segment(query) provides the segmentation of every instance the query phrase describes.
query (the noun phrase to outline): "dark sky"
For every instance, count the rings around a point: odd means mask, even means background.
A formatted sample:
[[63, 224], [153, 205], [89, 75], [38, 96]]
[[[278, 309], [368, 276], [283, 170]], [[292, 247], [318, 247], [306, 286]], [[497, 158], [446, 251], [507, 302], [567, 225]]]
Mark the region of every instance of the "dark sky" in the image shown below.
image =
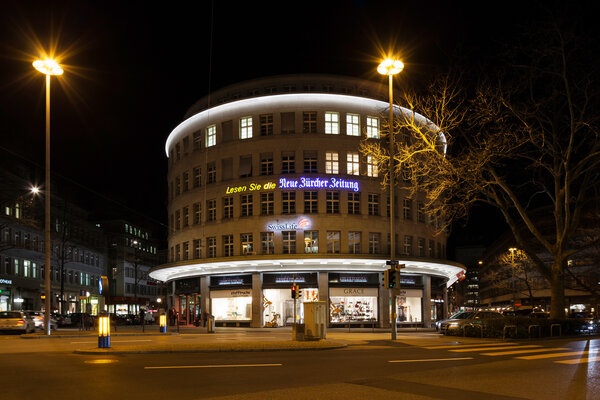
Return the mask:
[[0, 18], [0, 108], [1, 146], [41, 164], [44, 159], [44, 78], [31, 67], [38, 43], [47, 48], [55, 42], [58, 54], [64, 54], [65, 76], [53, 79], [52, 102], [52, 153], [53, 171], [161, 221], [166, 221], [166, 160], [163, 148], [166, 137], [181, 120], [187, 108], [208, 92], [209, 80], [212, 89], [253, 78], [290, 73], [331, 73], [379, 80], [374, 71], [381, 52], [393, 48], [407, 64], [401, 79], [405, 82], [425, 81], [432, 73], [460, 60], [476, 61], [494, 54], [503, 42], [518, 36], [516, 26], [535, 17], [519, 2], [353, 1], [252, 2], [216, 1], [212, 13], [212, 58], [210, 49], [211, 25], [211, 1], [180, 2], [116, 1], [91, 2], [79, 1], [4, 1]]

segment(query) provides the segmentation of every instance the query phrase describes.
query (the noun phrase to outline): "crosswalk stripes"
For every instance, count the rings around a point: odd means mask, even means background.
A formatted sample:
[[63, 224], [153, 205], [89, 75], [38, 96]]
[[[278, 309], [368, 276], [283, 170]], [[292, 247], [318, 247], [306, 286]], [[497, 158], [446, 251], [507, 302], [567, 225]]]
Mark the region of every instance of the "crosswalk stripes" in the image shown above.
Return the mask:
[[539, 360], [561, 358], [577, 356], [579, 358], [559, 360], [553, 360], [554, 363], [569, 365], [600, 362], [600, 358], [599, 349], [595, 348], [589, 350], [569, 351], [573, 348], [556, 347], [552, 348], [539, 345], [522, 345], [512, 342], [506, 342], [504, 343], [487, 343], [428, 346], [423, 348], [434, 350], [445, 349], [450, 352], [459, 353], [478, 353], [483, 356], [516, 356], [512, 359], [525, 360]]

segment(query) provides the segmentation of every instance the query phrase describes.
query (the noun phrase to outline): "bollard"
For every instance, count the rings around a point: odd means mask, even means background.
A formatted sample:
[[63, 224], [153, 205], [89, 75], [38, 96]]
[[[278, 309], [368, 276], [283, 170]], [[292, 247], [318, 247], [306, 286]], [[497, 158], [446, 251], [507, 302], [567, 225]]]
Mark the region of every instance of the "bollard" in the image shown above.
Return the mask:
[[166, 314], [162, 313], [161, 313], [159, 317], [159, 332], [161, 333], [165, 333], [167, 332], [166, 321]]
[[98, 348], [110, 348], [110, 316], [104, 315], [99, 317], [98, 322], [99, 331], [98, 344]]

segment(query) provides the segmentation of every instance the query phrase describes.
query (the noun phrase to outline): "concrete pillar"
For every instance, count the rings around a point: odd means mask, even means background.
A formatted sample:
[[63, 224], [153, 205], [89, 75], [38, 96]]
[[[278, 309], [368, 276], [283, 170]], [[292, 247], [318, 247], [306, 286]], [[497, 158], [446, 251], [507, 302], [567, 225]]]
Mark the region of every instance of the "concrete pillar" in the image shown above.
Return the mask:
[[329, 288], [329, 281], [328, 272], [318, 272], [318, 291], [319, 301], [323, 301], [326, 302], [327, 312], [328, 316], [327, 320], [330, 321]]
[[259, 328], [264, 326], [263, 319], [263, 310], [262, 305], [263, 305], [262, 282], [262, 274], [259, 272], [252, 272], [252, 318], [250, 327]]
[[424, 274], [423, 278], [423, 296], [422, 300], [423, 326], [426, 328], [430, 328], [432, 324], [431, 323], [431, 277]]
[[[390, 294], [388, 288], [380, 287], [379, 290], [378, 302], [379, 314], [379, 328], [388, 328], [391, 326], [390, 311]], [[383, 271], [380, 275], [380, 281], [384, 280], [383, 279]]]
[[210, 296], [209, 281], [209, 277], [205, 276], [200, 276], [200, 293], [201, 297], [200, 304], [201, 311], [202, 313], [206, 312], [212, 315], [211, 308]]
[[449, 311], [448, 296], [448, 292], [446, 284], [446, 281], [443, 286], [443, 308], [442, 306], [443, 312], [443, 319], [447, 319], [449, 316]]

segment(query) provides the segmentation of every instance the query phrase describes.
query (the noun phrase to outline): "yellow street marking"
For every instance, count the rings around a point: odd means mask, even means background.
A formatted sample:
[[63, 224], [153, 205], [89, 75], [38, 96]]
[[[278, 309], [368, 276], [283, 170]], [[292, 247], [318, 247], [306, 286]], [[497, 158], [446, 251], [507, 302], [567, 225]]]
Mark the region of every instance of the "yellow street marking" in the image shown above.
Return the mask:
[[559, 353], [548, 354], [544, 354], [531, 356], [515, 357], [518, 359], [529, 360], [550, 358], [567, 356], [580, 355], [588, 354], [590, 352], [588, 351], [575, 351], [571, 352]]
[[482, 353], [481, 355], [491, 356], [506, 355], [520, 354], [527, 353], [538, 353], [548, 351], [569, 350], [569, 348], [541, 348], [539, 349], [519, 350], [511, 351], [507, 351], [491, 353]]
[[[507, 348], [505, 347], [480, 347], [480, 348], [458, 349], [454, 350], [450, 350], [450, 351], [455, 352], [468, 352], [481, 351], [500, 350], [504, 350]], [[522, 346], [517, 346], [509, 347], [512, 349], [533, 348], [531, 347], [542, 347], [539, 345], [526, 345]]]
[[168, 366], [148, 367], [144, 367], [144, 369], [182, 369], [205, 368], [226, 368], [249, 367], [265, 367], [282, 366], [282, 364], [240, 364], [236, 365], [207, 365], [185, 366]]
[[455, 358], [435, 359], [427, 359], [407, 360], [391, 360], [387, 362], [391, 363], [401, 363], [422, 362], [443, 361], [468, 360], [473, 358], [471, 357], [463, 357], [459, 358]]
[[466, 344], [446, 345], [428, 346], [422, 348], [429, 349], [441, 349], [462, 347], [471, 347], [492, 346], [505, 346], [514, 345], [517, 343], [507, 342], [505, 343], [499, 343], [495, 344], [491, 343]]
[[570, 360], [554, 361], [555, 363], [568, 364], [580, 364], [584, 363], [600, 361], [600, 357], [596, 356], [597, 357], [591, 357], [578, 359]]

